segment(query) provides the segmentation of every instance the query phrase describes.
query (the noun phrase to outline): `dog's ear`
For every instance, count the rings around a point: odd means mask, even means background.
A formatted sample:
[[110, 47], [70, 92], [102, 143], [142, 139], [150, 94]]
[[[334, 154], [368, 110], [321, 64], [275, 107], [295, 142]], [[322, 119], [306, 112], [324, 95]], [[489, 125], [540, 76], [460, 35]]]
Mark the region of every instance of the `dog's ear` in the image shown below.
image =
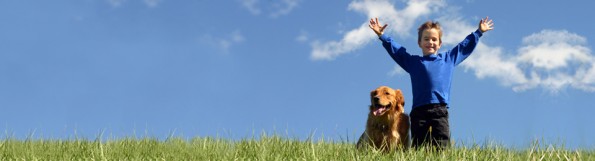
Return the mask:
[[372, 105], [374, 103], [374, 99], [376, 96], [377, 95], [376, 90], [372, 90], [370, 93], [370, 101]]
[[376, 96], [376, 90], [372, 90], [370, 93], [370, 101], [369, 110], [372, 111], [374, 107], [373, 108], [374, 102], [374, 100]]
[[396, 96], [395, 95], [396, 103], [402, 106], [403, 108], [405, 104], [404, 97], [400, 89], [396, 89], [398, 90], [395, 90]]

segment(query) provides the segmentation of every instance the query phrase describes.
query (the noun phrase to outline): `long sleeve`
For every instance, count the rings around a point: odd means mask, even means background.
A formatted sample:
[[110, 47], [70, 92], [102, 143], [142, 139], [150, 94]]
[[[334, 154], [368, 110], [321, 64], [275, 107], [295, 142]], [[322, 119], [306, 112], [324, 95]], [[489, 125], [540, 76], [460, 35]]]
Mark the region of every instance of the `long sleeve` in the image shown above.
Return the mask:
[[397, 64], [406, 71], [409, 72], [409, 60], [411, 56], [406, 50], [405, 48], [396, 42], [390, 37], [385, 35], [381, 35], [379, 38], [382, 42], [383, 47], [385, 48], [388, 53]]
[[454, 63], [455, 66], [459, 64], [465, 60], [472, 53], [476, 46], [479, 41], [479, 39], [482, 35], [482, 31], [477, 30], [476, 31], [470, 34], [461, 42], [452, 49], [446, 53], [446, 57], [451, 59], [450, 62]]

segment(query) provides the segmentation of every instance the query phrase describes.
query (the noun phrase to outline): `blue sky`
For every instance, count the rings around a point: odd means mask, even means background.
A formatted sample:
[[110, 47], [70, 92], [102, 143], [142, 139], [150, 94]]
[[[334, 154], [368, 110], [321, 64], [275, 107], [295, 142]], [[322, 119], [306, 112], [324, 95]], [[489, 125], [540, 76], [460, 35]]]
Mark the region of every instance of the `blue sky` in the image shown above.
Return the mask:
[[105, 137], [148, 136], [163, 138], [172, 135], [187, 137], [217, 136], [236, 139], [250, 137], [263, 131], [300, 138], [315, 137], [355, 140], [363, 132], [369, 103], [369, 92], [382, 84], [403, 90], [406, 98], [406, 113], [411, 110], [411, 93], [409, 76], [397, 67], [365, 23], [372, 17], [379, 17], [381, 23], [390, 23], [386, 32], [414, 53], [421, 53], [416, 43], [416, 26], [427, 20], [437, 20], [443, 24], [444, 33], [442, 50], [448, 49], [474, 30], [481, 17], [489, 16], [494, 19], [495, 29], [484, 35], [474, 53], [456, 69], [452, 84], [450, 118], [453, 139], [458, 142], [483, 142], [488, 139], [512, 147], [528, 146], [535, 138], [571, 147], [594, 147], [595, 141], [591, 136], [595, 131], [591, 126], [595, 94], [595, 56], [591, 45], [595, 37], [594, 24], [589, 22], [589, 15], [594, 15], [591, 1], [490, 1], [478, 0], [456, 1], [377, 0], [325, 1], [297, 0], [230, 0], [226, 1], [204, 0], [83, 0], [35, 1], [1, 0], [0, 5], [0, 82], [0, 122], [5, 132], [0, 136], [56, 138], [95, 137], [103, 131]]

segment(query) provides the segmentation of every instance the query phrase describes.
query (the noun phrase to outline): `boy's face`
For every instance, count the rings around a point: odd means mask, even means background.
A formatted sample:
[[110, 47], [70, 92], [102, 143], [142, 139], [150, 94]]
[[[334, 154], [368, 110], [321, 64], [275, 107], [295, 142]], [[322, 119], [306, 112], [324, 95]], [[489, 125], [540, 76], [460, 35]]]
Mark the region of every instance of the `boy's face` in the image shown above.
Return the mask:
[[430, 55], [432, 54], [436, 54], [439, 49], [440, 49], [441, 45], [440, 36], [438, 30], [434, 28], [423, 30], [421, 39], [418, 43], [419, 46], [422, 50], [424, 56]]

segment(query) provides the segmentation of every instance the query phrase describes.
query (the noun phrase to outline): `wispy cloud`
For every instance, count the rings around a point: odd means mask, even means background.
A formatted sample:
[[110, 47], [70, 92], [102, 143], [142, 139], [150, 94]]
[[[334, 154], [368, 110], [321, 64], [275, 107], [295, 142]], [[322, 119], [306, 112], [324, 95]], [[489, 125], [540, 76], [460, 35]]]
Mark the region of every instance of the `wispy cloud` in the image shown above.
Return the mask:
[[275, 18], [285, 15], [289, 14], [295, 7], [297, 7], [300, 0], [282, 0], [281, 2], [273, 3], [272, 6], [274, 8], [272, 12], [270, 13], [270, 17]]
[[146, 5], [151, 8], [157, 7], [161, 2], [163, 0], [144, 0], [145, 5]]
[[[227, 35], [215, 37], [209, 34], [204, 35], [200, 38], [200, 42], [201, 44], [205, 44], [213, 47], [219, 50], [221, 53], [226, 54], [230, 53], [231, 48], [236, 45], [244, 42], [245, 38], [239, 30], [237, 30]], [[223, 38], [218, 38], [221, 37]]]
[[[122, 7], [125, 2], [126, 4], [128, 0], [106, 0], [110, 6], [112, 6], [114, 8]], [[161, 0], [142, 0], [142, 1], [147, 7], [152, 8], [156, 7], [163, 1]]]
[[248, 10], [251, 14], [255, 15], [259, 15], [261, 12], [260, 8], [258, 8], [257, 4], [259, 0], [242, 0], [240, 1], [242, 5], [242, 6]]
[[246, 9], [252, 14], [255, 15], [259, 15], [264, 12], [268, 13], [268, 16], [272, 18], [278, 18], [278, 17], [286, 15], [290, 13], [298, 6], [301, 0], [275, 0], [263, 2], [261, 5], [261, 0], [240, 0], [241, 5]]
[[305, 31], [300, 31], [300, 33], [296, 38], [295, 40], [302, 43], [309, 42], [307, 41], [311, 38], [309, 38], [309, 34]]
[[[350, 3], [348, 9], [354, 11], [366, 14], [368, 18], [380, 17], [382, 22], [389, 24], [387, 31], [394, 31], [399, 36], [409, 36], [409, 31], [417, 19], [423, 16], [427, 15], [444, 6], [444, 2], [439, 0], [411, 0], [407, 2], [407, 6], [401, 10], [397, 10], [389, 0], [355, 0]], [[357, 28], [346, 32], [340, 41], [330, 41], [326, 42], [314, 41], [312, 43], [312, 51], [310, 57], [314, 60], [332, 60], [339, 56], [354, 50], [362, 48], [366, 44], [371, 41], [376, 37], [368, 27], [367, 20]]]
[[126, 0], [107, 0], [108, 4], [113, 7], [115, 8], [117, 7], [121, 7], [122, 5]]

